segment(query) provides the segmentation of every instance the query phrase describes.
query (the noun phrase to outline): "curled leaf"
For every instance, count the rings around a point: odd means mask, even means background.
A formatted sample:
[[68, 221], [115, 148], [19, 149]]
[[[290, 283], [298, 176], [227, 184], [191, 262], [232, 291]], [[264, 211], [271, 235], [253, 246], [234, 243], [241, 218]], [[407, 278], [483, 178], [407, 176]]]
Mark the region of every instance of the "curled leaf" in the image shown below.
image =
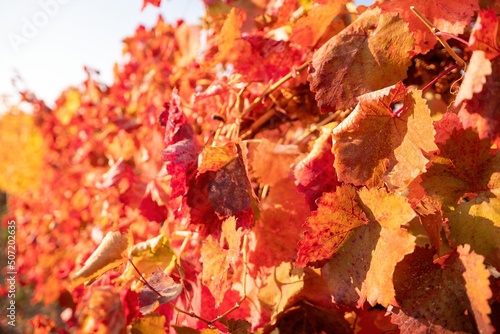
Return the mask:
[[145, 315], [150, 313], [160, 305], [164, 304], [178, 297], [182, 291], [183, 287], [181, 283], [176, 283], [171, 277], [164, 273], [162, 269], [158, 267], [147, 281], [149, 285], [144, 286], [139, 293], [139, 304], [141, 313]]
[[101, 243], [98, 247], [87, 260], [82, 268], [73, 275], [73, 285], [76, 286], [84, 282], [88, 282], [98, 277], [106, 272], [119, 266], [127, 259], [125, 252], [129, 246], [129, 241], [126, 235], [122, 234], [119, 232], [108, 232], [101, 242]]

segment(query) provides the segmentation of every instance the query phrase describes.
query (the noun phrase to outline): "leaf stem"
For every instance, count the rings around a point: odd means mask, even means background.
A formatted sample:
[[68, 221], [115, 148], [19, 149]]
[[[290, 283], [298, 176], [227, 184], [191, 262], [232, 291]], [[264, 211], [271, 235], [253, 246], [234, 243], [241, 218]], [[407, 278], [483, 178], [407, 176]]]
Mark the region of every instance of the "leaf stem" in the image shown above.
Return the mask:
[[272, 85], [267, 89], [248, 106], [241, 114], [240, 118], [243, 118], [259, 104], [270, 94], [278, 88], [287, 81], [295, 76], [298, 72], [302, 71], [309, 66], [310, 61], [307, 61], [301, 65], [297, 68], [293, 69], [286, 75]]
[[140, 276], [140, 280], [151, 290], [155, 292], [159, 297], [163, 297], [158, 291], [149, 284], [142, 274], [138, 269], [130, 258], [128, 258], [128, 260], [133, 267], [139, 275]]
[[436, 34], [436, 36], [442, 36], [447, 37], [451, 39], [454, 39], [466, 45], [467, 46], [469, 46], [469, 42], [459, 37], [449, 33], [440, 31], [437, 31]]
[[454, 64], [441, 73], [435, 78], [425, 86], [422, 89], [423, 93], [442, 77], [458, 67], [458, 64]]
[[428, 19], [413, 6], [410, 6], [410, 8], [415, 15], [425, 24], [447, 51], [453, 58], [459, 66], [463, 68], [466, 67], [466, 62], [456, 54], [456, 53], [449, 45], [443, 37], [441, 36], [442, 34], [439, 29], [434, 26]]
[[[198, 319], [210, 325], [212, 324], [212, 322], [199, 316], [193, 312], [189, 312], [182, 309], [181, 309], [171, 302], [167, 303], [178, 312]], [[140, 276], [140, 280], [150, 289], [156, 293], [159, 297], [163, 297], [158, 291], [149, 284], [142, 274], [135, 265], [129, 257], [128, 260], [133, 267], [139, 275]]]
[[[422, 88], [422, 92], [424, 92], [428, 89], [436, 82], [442, 77], [458, 67], [459, 66], [458, 64], [454, 64], [449, 67], [430, 82], [425, 86]], [[400, 117], [401, 115], [407, 108], [404, 105], [394, 112], [394, 117]]]

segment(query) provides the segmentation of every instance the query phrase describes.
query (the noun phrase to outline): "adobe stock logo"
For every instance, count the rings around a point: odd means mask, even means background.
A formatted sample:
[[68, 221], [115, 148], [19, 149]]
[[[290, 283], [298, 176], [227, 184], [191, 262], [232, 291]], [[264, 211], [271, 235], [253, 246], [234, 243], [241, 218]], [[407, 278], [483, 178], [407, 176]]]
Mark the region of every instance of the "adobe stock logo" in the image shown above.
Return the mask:
[[21, 25], [20, 34], [11, 32], [8, 36], [9, 41], [16, 53], [19, 52], [22, 45], [28, 44], [29, 41], [37, 36], [40, 30], [48, 24], [51, 18], [55, 17], [59, 13], [61, 6], [70, 2], [70, 0], [39, 0], [38, 4], [41, 8], [38, 10], [29, 17], [23, 17], [21, 20]]

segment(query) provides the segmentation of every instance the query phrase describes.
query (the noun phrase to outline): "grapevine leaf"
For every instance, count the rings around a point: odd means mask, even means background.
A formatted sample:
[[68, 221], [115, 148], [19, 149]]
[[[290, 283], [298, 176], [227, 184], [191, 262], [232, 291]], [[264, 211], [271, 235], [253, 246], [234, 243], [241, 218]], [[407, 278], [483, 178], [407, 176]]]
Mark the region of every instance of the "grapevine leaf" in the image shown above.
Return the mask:
[[[474, 315], [483, 321], [486, 311], [487, 299], [491, 292], [488, 285], [486, 269], [482, 263], [482, 258], [474, 254], [468, 254], [468, 248], [459, 249], [459, 253], [453, 252], [433, 261], [434, 251], [417, 247], [413, 253], [406, 256], [396, 267], [394, 275], [394, 283], [399, 309], [393, 310], [392, 321], [399, 326], [401, 333], [421, 333], [433, 330], [443, 333], [454, 333], [459, 332], [472, 333], [476, 332]], [[477, 290], [469, 285], [474, 282], [478, 284]], [[469, 296], [475, 292], [479, 293], [471, 300]]]
[[435, 142], [437, 145], [441, 145], [445, 143], [450, 137], [454, 130], [462, 130], [463, 126], [458, 117], [456, 113], [448, 112], [443, 115], [443, 117], [438, 121], [434, 122], [434, 127], [436, 131]]
[[[490, 284], [489, 279], [490, 273], [483, 263], [485, 258], [470, 251], [470, 245], [464, 245], [457, 248], [460, 260], [465, 268], [465, 272], [463, 274], [468, 299], [469, 298], [479, 332], [482, 333], [492, 333], [495, 331], [491, 324], [491, 321], [488, 315], [492, 312], [489, 304], [489, 300], [493, 295], [490, 289]], [[497, 217], [499, 216], [497, 212]]]
[[148, 4], [150, 4], [157, 7], [160, 7], [161, 1], [162, 0], [143, 0], [142, 10], [144, 10]]
[[454, 206], [461, 198], [467, 194], [473, 194], [478, 195], [482, 193], [488, 193], [494, 189], [500, 188], [500, 172], [498, 155], [492, 155], [490, 151], [491, 142], [487, 139], [479, 139], [478, 135], [470, 129], [454, 129], [448, 140], [443, 144], [438, 145], [441, 152], [430, 159], [432, 163], [427, 172], [422, 175], [422, 185], [429, 196], [444, 204], [444, 206]]
[[187, 186], [186, 185], [196, 170], [196, 163], [198, 155], [198, 145], [193, 140], [185, 139], [169, 146], [162, 152], [163, 158], [166, 162], [166, 167], [168, 174], [172, 176], [170, 183], [171, 191], [171, 197], [174, 198], [184, 195], [187, 190]]
[[246, 19], [246, 15], [244, 11], [238, 9], [233, 7], [227, 16], [222, 27], [220, 32], [218, 36], [218, 48], [219, 52], [218, 59], [223, 59], [229, 55], [230, 55], [233, 50], [235, 41], [241, 38], [241, 30], [243, 23]]
[[258, 178], [261, 183], [270, 185], [271, 187], [283, 179], [288, 177], [292, 163], [293, 163], [300, 153], [296, 145], [286, 145], [274, 144], [267, 140], [263, 139], [253, 154], [250, 160], [254, 176]]
[[244, 320], [239, 319], [237, 320], [233, 319], [229, 319], [228, 322], [228, 330], [229, 334], [248, 334], [252, 333], [250, 332], [251, 324], [248, 322]]
[[366, 11], [355, 21], [340, 33], [332, 38], [315, 53], [312, 63], [312, 70], [308, 79], [311, 84], [311, 90], [316, 92], [316, 101], [323, 112], [335, 111], [341, 109], [353, 108], [357, 103], [356, 98], [360, 95], [392, 85], [405, 78], [407, 69], [410, 64], [409, 53], [413, 46], [413, 39], [406, 23], [393, 15], [387, 14], [381, 14], [379, 9]]
[[[235, 264], [239, 257], [241, 238], [243, 234], [241, 228], [236, 230], [236, 221], [234, 217], [230, 217], [222, 223], [222, 234], [219, 242], [215, 240], [212, 236], [208, 236], [202, 246], [201, 255], [203, 263], [203, 271], [202, 276], [203, 282], [210, 290], [216, 301], [216, 308], [220, 305], [226, 291], [229, 287], [229, 283], [227, 279], [229, 267]], [[229, 249], [223, 249], [226, 242]]]
[[[456, 244], [469, 244], [474, 251], [484, 256], [486, 260], [498, 269], [500, 269], [500, 200], [498, 196], [499, 190], [495, 193], [481, 194], [466, 202], [458, 204], [455, 209], [445, 213], [445, 217], [448, 218], [450, 227], [450, 236]], [[497, 158], [497, 166], [500, 166], [500, 158]]]
[[279, 314], [276, 325], [267, 327], [265, 333], [274, 333], [277, 327], [279, 333], [309, 334], [310, 333], [328, 333], [347, 334], [352, 333], [351, 326], [344, 316], [343, 312], [335, 308], [327, 308], [318, 306], [304, 301], [300, 301]]
[[[175, 265], [175, 255], [171, 247], [168, 239], [162, 234], [155, 237], [139, 243], [133, 246], [129, 252], [129, 258], [139, 270], [141, 274], [147, 276], [154, 272], [159, 266], [170, 269]], [[129, 262], [120, 278], [124, 283], [125, 282], [138, 275], [134, 267]]]
[[[236, 144], [238, 155], [233, 159], [216, 171], [208, 171], [197, 176], [190, 186], [187, 195], [187, 203], [191, 209], [191, 223], [201, 226], [204, 234], [213, 234], [217, 237], [220, 232], [220, 227], [223, 220], [231, 216], [235, 216], [239, 227], [250, 228], [254, 222], [254, 207], [256, 210], [256, 199], [252, 189], [246, 168], [246, 150], [242, 144]], [[205, 158], [206, 162], [214, 160], [207, 155]]]
[[174, 90], [172, 94], [171, 100], [166, 110], [163, 112], [162, 117], [165, 121], [165, 138], [166, 148], [162, 153], [164, 162], [166, 160], [166, 167], [167, 171], [172, 177], [170, 186], [172, 190], [171, 197], [174, 198], [184, 195], [187, 189], [187, 184], [192, 177], [196, 166], [196, 160], [200, 149], [192, 128], [182, 110], [178, 93]]
[[[339, 180], [357, 185], [365, 185], [372, 187], [382, 186], [384, 181], [395, 187], [404, 187], [425, 170], [425, 166], [428, 161], [421, 152], [429, 152], [437, 149], [433, 140], [435, 132], [432, 123], [429, 110], [419, 91], [407, 92], [403, 84], [399, 83], [397, 85], [375, 92], [364, 95], [359, 98], [360, 102], [354, 111], [341, 123], [333, 130], [335, 162]], [[404, 112], [398, 117], [394, 115], [392, 109], [394, 104], [403, 101]]]
[[200, 334], [200, 331], [197, 330], [193, 328], [189, 327], [173, 325], [172, 326], [175, 330], [177, 334]]
[[167, 333], [165, 327], [166, 319], [164, 315], [153, 314], [149, 314], [142, 318], [137, 318], [132, 322], [131, 327], [131, 334], [149, 334], [147, 333], [156, 334], [163, 334]]
[[470, 66], [467, 71], [467, 75], [461, 87], [454, 106], [459, 109], [458, 115], [465, 128], [471, 128], [475, 129], [481, 139], [488, 138], [500, 145], [500, 102], [496, 97], [500, 92], [500, 58], [498, 57], [490, 62], [485, 56], [484, 51], [474, 51], [470, 62]]
[[181, 105], [180, 97], [176, 89], [172, 92], [171, 101], [167, 104], [167, 108], [163, 112], [161, 118], [165, 119], [165, 144], [168, 146], [176, 143], [182, 140], [187, 139], [194, 140], [194, 132], [187, 118], [182, 110]]
[[458, 0], [446, 1], [442, 0], [435, 2], [430, 7], [426, 0], [379, 0], [374, 6], [381, 8], [383, 13], [398, 13], [409, 25], [409, 30], [413, 33], [415, 40], [414, 54], [424, 54], [433, 48], [437, 41], [433, 33], [413, 12], [408, 9], [413, 6], [417, 9], [436, 27], [441, 31], [454, 35], [459, 35], [463, 33], [465, 28], [470, 22], [475, 12], [479, 9], [478, 2], [473, 0]]
[[355, 188], [351, 186], [337, 187], [336, 193], [324, 193], [322, 197], [318, 200], [318, 210], [314, 212], [307, 220], [305, 224], [310, 230], [305, 232], [304, 239], [299, 242], [299, 250], [298, 254], [297, 265], [301, 266], [305, 266], [309, 264], [320, 263], [320, 261], [330, 258], [342, 245], [356, 229], [368, 224], [366, 216], [359, 204], [359, 200], [357, 196]]
[[119, 293], [111, 286], [93, 286], [89, 288], [77, 310], [79, 324], [80, 328], [87, 328], [92, 329], [92, 332], [101, 333], [119, 334], [126, 333], [126, 322]]
[[390, 320], [391, 319], [386, 310], [382, 310], [374, 308], [367, 310], [357, 310], [356, 315], [358, 320], [356, 326], [355, 333], [386, 334], [386, 333], [397, 332], [397, 325], [393, 324]]
[[108, 232], [97, 248], [86, 261], [83, 267], [74, 274], [73, 279], [73, 285], [76, 286], [84, 282], [88, 282], [98, 277], [108, 271], [117, 267], [125, 262], [127, 258], [125, 252], [129, 246], [129, 240], [127, 236], [118, 232]]
[[366, 299], [371, 305], [380, 304], [386, 306], [395, 302], [392, 278], [395, 266], [405, 255], [413, 251], [416, 238], [400, 227], [416, 216], [404, 197], [394, 194], [389, 194], [384, 190], [364, 189], [359, 192], [358, 206], [366, 213], [368, 224], [356, 229], [322, 269], [322, 274], [327, 281], [336, 303], [345, 305], [362, 307]]
[[238, 156], [236, 145], [232, 141], [223, 146], [215, 147], [209, 146], [205, 147], [201, 153], [201, 162], [198, 168], [198, 175], [202, 174], [208, 171], [216, 171], [222, 168]]
[[[160, 305], [164, 304], [178, 297], [182, 291], [183, 287], [182, 284], [176, 282], [159, 267], [158, 267], [147, 280], [149, 286], [145, 285], [139, 292], [139, 302], [140, 310], [143, 315], [147, 315], [156, 309]], [[154, 290], [149, 287], [150, 285]]]
[[302, 17], [294, 24], [290, 38], [290, 41], [297, 43], [305, 47], [312, 47], [316, 45], [327, 29], [331, 22], [341, 11], [342, 7], [342, 3], [340, 1], [329, 4], [321, 4], [313, 7], [308, 11], [306, 16]]
[[443, 214], [441, 208], [441, 203], [438, 202], [428, 197], [424, 197], [421, 201], [419, 201], [415, 208], [415, 210], [421, 223], [428, 235], [432, 246], [436, 251], [439, 254], [442, 243], [441, 237], [441, 233], [443, 225]]
[[303, 272], [299, 269], [292, 270], [292, 265], [285, 262], [274, 268], [274, 272], [271, 273], [266, 280], [264, 287], [259, 290], [259, 300], [265, 305], [272, 309], [271, 324], [275, 323], [278, 315], [284, 311], [289, 302], [292, 297], [300, 292], [304, 285], [304, 281], [301, 277]]
[[315, 142], [312, 150], [307, 156], [294, 167], [293, 172], [297, 185], [298, 190], [306, 195], [306, 198], [311, 208], [317, 208], [316, 200], [325, 192], [329, 192], [334, 191], [339, 183], [337, 179], [337, 174], [334, 167], [334, 156], [332, 152], [332, 143], [331, 134], [323, 133]]
[[497, 43], [498, 27], [498, 20], [497, 15], [493, 9], [488, 8], [485, 10], [480, 10], [476, 21], [473, 26], [469, 41], [469, 48], [472, 50], [481, 50], [485, 52], [485, 57], [490, 60], [495, 58], [500, 55], [500, 48]]
[[[257, 265], [262, 266], [271, 267], [276, 266], [283, 262], [291, 262], [296, 256], [298, 249], [297, 245], [300, 240], [302, 229], [302, 225], [310, 213], [308, 206], [302, 194], [298, 193], [297, 189], [291, 180], [287, 179], [283, 179], [272, 188], [270, 195], [261, 202], [261, 213], [260, 218], [252, 229], [255, 234], [256, 240], [255, 250], [249, 253], [249, 261]], [[285, 223], [286, 228], [283, 227]]]
[[365, 188], [360, 191], [359, 196], [362, 202], [371, 212], [366, 214], [371, 223], [375, 221], [381, 226], [380, 237], [372, 253], [372, 260], [360, 293], [360, 300], [357, 307], [361, 307], [366, 299], [373, 306], [378, 303], [386, 307], [390, 303], [394, 303], [394, 290], [391, 277], [392, 278], [395, 266], [407, 254], [411, 253], [415, 246], [415, 237], [409, 234], [407, 230], [401, 228], [402, 225], [407, 223], [415, 217], [416, 215], [404, 197], [394, 194], [389, 194], [383, 189], [370, 191]]

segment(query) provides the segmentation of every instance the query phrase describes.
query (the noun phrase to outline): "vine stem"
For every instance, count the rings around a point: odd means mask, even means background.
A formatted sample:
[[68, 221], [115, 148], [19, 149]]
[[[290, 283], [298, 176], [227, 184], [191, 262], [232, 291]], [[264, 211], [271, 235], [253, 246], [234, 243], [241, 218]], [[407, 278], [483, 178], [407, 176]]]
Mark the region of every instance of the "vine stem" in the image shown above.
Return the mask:
[[[172, 302], [168, 302], [168, 304], [178, 312], [198, 319], [210, 325], [211, 324], [210, 320], [205, 319], [199, 316], [193, 312], [189, 312], [179, 308], [174, 304]], [[140, 280], [151, 290], [155, 292], [159, 297], [163, 297], [158, 291], [149, 284], [142, 274], [138, 269], [130, 258], [127, 259], [139, 275], [140, 276]]]
[[[243, 303], [247, 297], [246, 294], [247, 269], [247, 252], [248, 236], [245, 234], [243, 238], [242, 253], [244, 269], [243, 278], [243, 295], [240, 299], [235, 305], [213, 319], [209, 320], [202, 317], [193, 312], [191, 312], [181, 309], [171, 302], [167, 302], [172, 308], [178, 312], [189, 316], [197, 319], [204, 322], [208, 325], [211, 326], [235, 310], [240, 307], [241, 303]], [[159, 297], [163, 297], [155, 288], [150, 285], [136, 266], [129, 257], [128, 260], [138, 274], [141, 280], [148, 288], [156, 293]]]
[[424, 92], [428, 89], [436, 82], [442, 77], [450, 72], [455, 69], [458, 68], [458, 64], [454, 64], [441, 73], [435, 78], [425, 86], [422, 89], [423, 93]]
[[270, 94], [273, 92], [283, 84], [290, 79], [300, 72], [307, 68], [311, 61], [307, 61], [301, 65], [297, 68], [292, 70], [286, 75], [272, 85], [267, 89], [248, 106], [241, 114], [240, 118], [243, 118], [259, 104]]
[[415, 15], [425, 24], [447, 51], [453, 58], [458, 65], [462, 68], [466, 67], [466, 62], [456, 54], [457, 53], [453, 50], [442, 36], [442, 34], [439, 29], [434, 26], [428, 19], [413, 6], [410, 6], [410, 8]]

